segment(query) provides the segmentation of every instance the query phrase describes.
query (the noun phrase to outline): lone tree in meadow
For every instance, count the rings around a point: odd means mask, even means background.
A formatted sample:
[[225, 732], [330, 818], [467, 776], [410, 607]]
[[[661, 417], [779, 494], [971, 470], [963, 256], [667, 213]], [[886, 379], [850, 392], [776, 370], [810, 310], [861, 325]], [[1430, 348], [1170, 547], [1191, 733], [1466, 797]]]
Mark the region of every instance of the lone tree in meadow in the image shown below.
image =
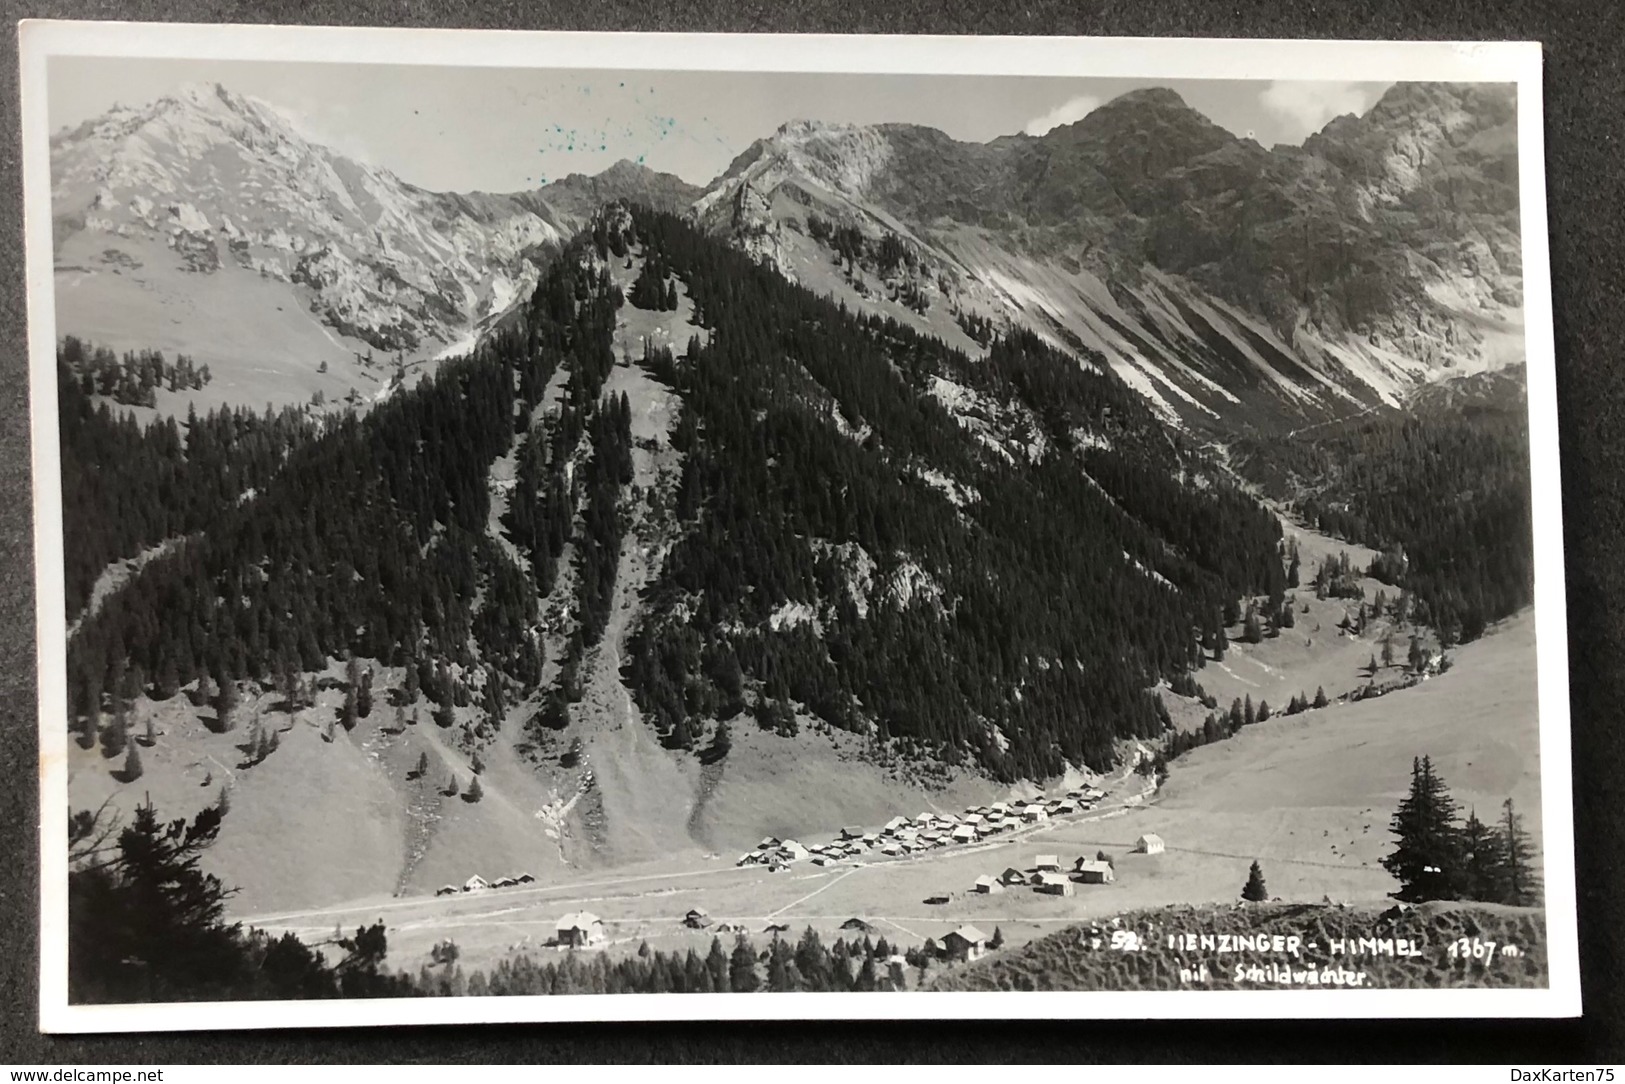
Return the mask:
[[102, 729], [100, 737], [105, 757], [111, 759], [123, 754], [128, 738], [128, 714], [122, 698], [115, 695], [113, 717], [110, 723]]
[[1258, 861], [1254, 860], [1251, 864], [1247, 880], [1241, 892], [1242, 899], [1251, 902], [1264, 902], [1269, 898], [1264, 878]]
[[223, 675], [217, 682], [218, 692], [215, 698], [215, 705], [220, 732], [228, 732], [233, 730], [236, 724], [235, 713], [240, 703], [236, 683]]
[[471, 803], [478, 803], [483, 797], [483, 790], [478, 776], [474, 776], [467, 790], [464, 795], [464, 801]]
[[1397, 839], [1394, 851], [1382, 859], [1382, 866], [1400, 882], [1400, 889], [1392, 894], [1398, 901], [1411, 902], [1456, 898], [1460, 880], [1461, 835], [1456, 823], [1457, 807], [1444, 782], [1434, 771], [1429, 756], [1413, 760], [1411, 791], [1401, 803], [1391, 821], [1391, 830]]
[[124, 782], [133, 782], [141, 777], [144, 770], [140, 756], [138, 743], [133, 742], [128, 745], [123, 772]]

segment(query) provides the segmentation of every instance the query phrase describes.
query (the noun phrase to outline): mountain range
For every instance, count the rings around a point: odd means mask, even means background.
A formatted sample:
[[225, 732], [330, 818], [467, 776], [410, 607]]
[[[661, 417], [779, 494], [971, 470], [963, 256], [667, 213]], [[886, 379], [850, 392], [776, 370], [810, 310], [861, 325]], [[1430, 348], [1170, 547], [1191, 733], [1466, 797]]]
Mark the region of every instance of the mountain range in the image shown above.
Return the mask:
[[976, 356], [995, 332], [1017, 325], [1116, 372], [1166, 419], [1186, 427], [1288, 428], [1400, 402], [1417, 387], [1522, 361], [1515, 102], [1509, 86], [1400, 83], [1363, 116], [1341, 116], [1300, 146], [1268, 149], [1219, 127], [1167, 89], [1136, 90], [1042, 136], [1012, 135], [977, 145], [916, 125], [847, 126], [795, 121], [753, 144], [704, 189], [624, 161], [595, 177], [574, 175], [534, 191], [502, 195], [431, 193], [309, 140], [277, 109], [217, 86], [195, 86], [140, 109], [120, 108], [52, 138], [58, 330], [121, 349], [147, 346], [186, 352], [213, 365], [219, 399], [260, 403], [385, 384], [384, 357], [409, 363], [462, 350], [536, 284], [538, 272], [607, 200], [629, 200], [680, 213], [794, 280], [862, 311], [892, 316]]
[[[263, 908], [432, 891], [483, 868], [552, 873], [715, 854], [832, 825], [874, 823], [952, 792], [955, 807], [1034, 781], [1121, 772], [1233, 732], [1276, 708], [1377, 694], [1379, 635], [1421, 651], [1476, 639], [1531, 600], [1528, 457], [1515, 333], [1520, 306], [1509, 98], [1493, 87], [1395, 87], [1367, 116], [1336, 121], [1300, 148], [1265, 149], [1217, 128], [1166, 91], [1132, 93], [1051, 134], [964, 144], [922, 127], [791, 124], [751, 146], [704, 190], [630, 164], [516, 195], [436, 195], [316, 145], [273, 109], [211, 86], [101, 118], [54, 140], [63, 518], [73, 801], [85, 809], [140, 800], [188, 816], [229, 788], [232, 819], [215, 871]], [[353, 392], [376, 401], [365, 411], [306, 408]]]

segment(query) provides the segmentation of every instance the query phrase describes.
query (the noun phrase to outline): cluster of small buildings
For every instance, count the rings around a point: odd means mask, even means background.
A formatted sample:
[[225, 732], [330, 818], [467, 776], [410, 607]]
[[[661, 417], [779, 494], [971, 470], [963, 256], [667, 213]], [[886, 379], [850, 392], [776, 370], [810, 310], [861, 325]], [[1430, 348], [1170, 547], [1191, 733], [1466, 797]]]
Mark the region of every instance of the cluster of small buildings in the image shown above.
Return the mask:
[[[1016, 887], [1029, 887], [1038, 893], [1065, 896], [1073, 896], [1076, 884], [1106, 884], [1115, 882], [1115, 868], [1109, 861], [1097, 858], [1079, 857], [1065, 870], [1058, 855], [1043, 854], [1037, 856], [1030, 871], [1011, 867], [996, 876], [986, 875], [977, 878], [973, 887], [977, 894], [997, 894]], [[1147, 833], [1138, 839], [1134, 848], [1137, 853], [1162, 854], [1166, 846], [1160, 836]]]
[[436, 896], [442, 896], [504, 888], [533, 883], [535, 879], [533, 875], [526, 872], [515, 875], [500, 877], [489, 881], [477, 874], [472, 876], [460, 887], [453, 885], [445, 885], [436, 890]]
[[[684, 925], [690, 929], [703, 930], [711, 930], [715, 933], [749, 932], [746, 925], [743, 921], [715, 921], [703, 907], [694, 907], [687, 912], [684, 919]], [[789, 932], [791, 927], [786, 923], [770, 921], [760, 932], [774, 937]]]
[[809, 845], [769, 836], [737, 860], [736, 866], [763, 865], [776, 872], [800, 860], [823, 866], [833, 865], [871, 852], [890, 857], [905, 855], [947, 846], [968, 844], [1061, 816], [1087, 811], [1105, 795], [1093, 786], [1068, 791], [1064, 796], [996, 803], [968, 808], [960, 814], [924, 811], [914, 818], [895, 816], [876, 832], [856, 827], [843, 828], [838, 839], [826, 843]]

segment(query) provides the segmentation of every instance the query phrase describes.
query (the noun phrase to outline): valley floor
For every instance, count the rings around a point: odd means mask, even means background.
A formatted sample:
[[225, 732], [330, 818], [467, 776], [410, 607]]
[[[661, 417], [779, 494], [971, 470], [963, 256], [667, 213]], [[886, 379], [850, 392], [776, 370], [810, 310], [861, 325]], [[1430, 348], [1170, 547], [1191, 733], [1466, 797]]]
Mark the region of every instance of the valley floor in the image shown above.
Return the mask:
[[[796, 738], [779, 737], [740, 720], [726, 761], [709, 767], [662, 748], [626, 690], [619, 667], [640, 594], [663, 554], [635, 529], [627, 535], [606, 637], [585, 660], [586, 694], [565, 741], [580, 739], [579, 764], [520, 750], [526, 704], [511, 709], [499, 740], [486, 748], [481, 801], [466, 798], [474, 764], [423, 704], [395, 709], [403, 671], [377, 667], [377, 705], [352, 733], [333, 726], [342, 698], [342, 665], [331, 665], [313, 706], [288, 714], [269, 691], [241, 705], [237, 729], [221, 733], [209, 706], [140, 700], [133, 718], [154, 721], [141, 780], [121, 782], [119, 760], [69, 744], [72, 808], [109, 807], [125, 816], [148, 795], [164, 817], [190, 816], [230, 786], [232, 811], [203, 864], [238, 892], [228, 902], [233, 920], [324, 941], [334, 929], [384, 919], [394, 966], [416, 971], [439, 941], [456, 940], [465, 969], [487, 967], [515, 951], [544, 951], [561, 914], [586, 909], [604, 919], [611, 954], [651, 947], [705, 952], [717, 931], [683, 926], [691, 907], [759, 938], [770, 922], [833, 936], [853, 917], [899, 946], [913, 946], [969, 922], [1015, 947], [1073, 923], [1138, 908], [1235, 900], [1255, 858], [1273, 894], [1287, 900], [1381, 902], [1395, 886], [1379, 862], [1391, 845], [1387, 821], [1408, 787], [1411, 758], [1428, 754], [1460, 803], [1490, 821], [1511, 796], [1538, 844], [1541, 824], [1533, 614], [1525, 611], [1457, 650], [1450, 671], [1373, 700], [1339, 700], [1368, 682], [1398, 678], [1411, 630], [1376, 617], [1359, 633], [1337, 627], [1353, 603], [1296, 590], [1297, 626], [1259, 644], [1237, 642], [1195, 676], [1225, 711], [1232, 699], [1269, 700], [1271, 718], [1176, 759], [1161, 791], [1126, 769], [1100, 782], [1109, 795], [1093, 810], [980, 843], [891, 860], [875, 854], [823, 870], [802, 861], [779, 873], [731, 863], [764, 834], [828, 841], [846, 824], [875, 830], [888, 819], [1031, 795], [962, 770], [929, 774], [888, 760], [865, 739], [805, 721]], [[662, 388], [623, 360], [608, 385], [632, 401], [637, 487], [668, 486], [675, 467], [669, 442], [674, 406]], [[1116, 861], [1116, 883], [1078, 886], [1073, 897], [1042, 896], [1025, 887], [979, 896], [973, 882], [1054, 853], [1065, 867], [1102, 849]], [[617, 353], [636, 356], [646, 338], [678, 343], [691, 330], [686, 306], [658, 321], [638, 311], [617, 332]], [[1341, 550], [1362, 566], [1372, 554], [1288, 523], [1302, 555], [1303, 578]], [[527, 886], [436, 898], [436, 886], [527, 872], [537, 879]], [[1162, 690], [1176, 727], [1199, 727], [1208, 708]], [[279, 735], [279, 749], [262, 763], [244, 763], [256, 725]], [[1330, 706], [1290, 716], [1279, 714], [1293, 695], [1324, 689]], [[1161, 834], [1168, 850], [1155, 856], [1130, 853], [1145, 832]], [[1367, 672], [1391, 632], [1398, 665]], [[498, 493], [514, 468], [505, 457], [491, 471]], [[1363, 581], [1368, 603], [1383, 585]], [[566, 573], [555, 596], [569, 598]]]
[[[605, 919], [608, 953], [631, 952], [646, 940], [653, 948], [706, 951], [716, 930], [687, 930], [683, 917], [693, 907], [758, 938], [769, 923], [787, 924], [793, 934], [810, 925], [828, 939], [855, 917], [895, 944], [911, 947], [968, 922], [990, 935], [996, 926], [1012, 948], [1081, 920], [1173, 903], [1225, 903], [1236, 900], [1252, 860], [1261, 862], [1271, 893], [1287, 900], [1380, 903], [1396, 885], [1378, 862], [1391, 845], [1387, 820], [1408, 786], [1411, 757], [1430, 754], [1459, 801], [1485, 814], [1513, 796], [1538, 840], [1539, 802], [1532, 615], [1524, 613], [1459, 651], [1451, 672], [1386, 697], [1273, 719], [1175, 760], [1170, 779], [1158, 793], [1138, 774], [1118, 773], [1098, 808], [984, 843], [895, 860], [878, 857], [824, 870], [800, 862], [783, 872], [731, 867], [732, 853], [698, 861], [676, 860], [530, 886], [440, 898], [382, 899], [331, 908], [240, 916], [249, 924], [311, 936], [381, 917], [390, 928], [392, 963], [415, 970], [439, 940], [456, 940], [465, 969], [481, 968], [517, 951], [544, 952], [559, 915], [585, 909]], [[974, 879], [1012, 866], [1030, 870], [1039, 854], [1057, 854], [1064, 868], [1099, 849], [1113, 856], [1117, 880], [1108, 885], [1078, 885], [1072, 897], [1045, 896], [1019, 886], [991, 896], [974, 893]], [[1151, 831], [1168, 841], [1162, 855], [1132, 854], [1135, 839]]]

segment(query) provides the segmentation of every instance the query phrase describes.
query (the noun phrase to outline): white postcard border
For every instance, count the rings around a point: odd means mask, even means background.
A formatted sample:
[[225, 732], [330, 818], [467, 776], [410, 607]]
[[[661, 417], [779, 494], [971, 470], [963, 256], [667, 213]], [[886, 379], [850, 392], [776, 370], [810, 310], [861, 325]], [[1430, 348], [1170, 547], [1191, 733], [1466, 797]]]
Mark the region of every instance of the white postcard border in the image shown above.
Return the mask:
[[[718, 1019], [1203, 1018], [1569, 1017], [1581, 1011], [1575, 902], [1567, 650], [1551, 290], [1545, 196], [1540, 46], [1532, 43], [1487, 43], [1107, 38], [1037, 38], [603, 33], [30, 21], [19, 30], [36, 576], [41, 811], [40, 1026], [46, 1032], [112, 1032], [414, 1024]], [[64, 595], [46, 64], [53, 55], [519, 68], [1064, 76], [1212, 79], [1480, 81], [1516, 83], [1533, 517], [1544, 872], [1550, 985], [1547, 989], [1322, 991], [1289, 999], [1285, 991], [987, 992], [857, 997], [794, 992], [761, 996], [650, 994], [72, 1006], [67, 999], [67, 729], [52, 722], [67, 715]]]

